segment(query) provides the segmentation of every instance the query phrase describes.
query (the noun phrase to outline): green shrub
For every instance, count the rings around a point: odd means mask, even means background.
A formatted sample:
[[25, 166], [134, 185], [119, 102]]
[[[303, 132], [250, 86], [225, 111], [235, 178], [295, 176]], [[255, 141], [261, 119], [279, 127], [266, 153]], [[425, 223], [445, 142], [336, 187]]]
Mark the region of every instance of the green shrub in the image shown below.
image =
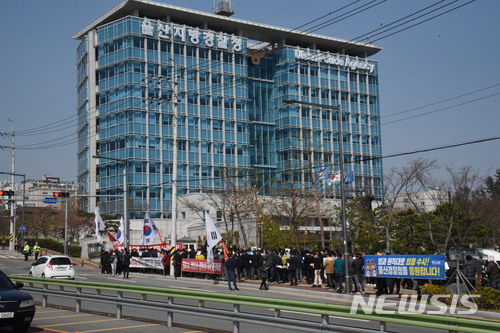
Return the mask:
[[482, 296], [474, 299], [480, 310], [496, 310], [496, 311], [500, 310], [500, 291], [490, 287], [479, 287], [479, 289], [470, 293]]
[[[31, 238], [24, 238], [32, 247], [37, 241], [41, 248], [47, 249], [55, 252], [64, 253], [64, 246], [63, 242], [50, 238], [37, 238], [39, 239]], [[77, 244], [71, 244], [69, 248], [69, 255], [72, 257], [81, 257], [81, 246]]]
[[[422, 294], [426, 294], [429, 295], [429, 300], [435, 295], [453, 295], [450, 291], [445, 288], [447, 287], [440, 285], [426, 284], [420, 287]], [[452, 299], [450, 298], [440, 298], [440, 302], [450, 305]]]

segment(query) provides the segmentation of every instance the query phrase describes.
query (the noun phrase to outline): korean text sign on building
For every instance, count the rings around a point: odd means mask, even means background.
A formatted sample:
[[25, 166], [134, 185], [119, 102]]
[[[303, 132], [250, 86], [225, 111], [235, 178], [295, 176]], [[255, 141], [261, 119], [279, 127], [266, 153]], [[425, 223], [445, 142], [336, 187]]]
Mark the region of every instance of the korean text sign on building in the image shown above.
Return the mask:
[[370, 277], [400, 278], [423, 279], [445, 279], [445, 255], [366, 255], [364, 258], [365, 272], [365, 276]]

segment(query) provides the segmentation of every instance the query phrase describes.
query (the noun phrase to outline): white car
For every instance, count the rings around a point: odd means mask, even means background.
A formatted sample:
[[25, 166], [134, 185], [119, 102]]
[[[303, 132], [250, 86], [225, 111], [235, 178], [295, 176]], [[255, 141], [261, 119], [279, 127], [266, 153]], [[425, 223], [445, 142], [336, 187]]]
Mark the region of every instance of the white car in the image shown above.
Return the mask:
[[47, 255], [39, 258], [32, 266], [29, 272], [29, 276], [51, 278], [63, 278], [74, 279], [75, 275], [75, 271], [73, 267], [74, 266], [71, 260], [68, 256], [60, 255]]

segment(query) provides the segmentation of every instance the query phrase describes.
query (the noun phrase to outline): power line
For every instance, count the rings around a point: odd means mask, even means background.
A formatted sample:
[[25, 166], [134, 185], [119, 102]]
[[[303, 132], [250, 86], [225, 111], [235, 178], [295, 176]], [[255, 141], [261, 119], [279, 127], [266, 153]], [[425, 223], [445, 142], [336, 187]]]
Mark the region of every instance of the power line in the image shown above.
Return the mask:
[[469, 92], [449, 98], [432, 103], [421, 106], [406, 110], [398, 112], [383, 116], [380, 118], [386, 118], [401, 114], [407, 113], [421, 109], [439, 104], [457, 99], [470, 95], [490, 89], [496, 87], [500, 86], [500, 83], [498, 83], [493, 85], [483, 88]]
[[427, 112], [413, 116], [408, 117], [397, 120], [392, 121], [381, 124], [382, 125], [387, 125], [403, 121], [420, 117], [451, 109], [456, 107], [465, 105], [481, 100], [493, 97], [499, 95], [500, 95], [500, 92], [496, 92], [498, 93], [491, 94], [487, 96], [482, 97], [471, 100], [461, 103], [446, 107], [440, 109]]
[[[69, 126], [62, 128], [60, 126], [58, 127], [53, 123], [49, 125], [42, 126], [38, 128], [28, 129], [30, 130], [19, 131], [19, 135], [37, 135], [46, 134], [50, 132], [36, 132], [37, 130], [40, 131], [43, 129], [47, 130], [51, 128], [59, 128], [60, 130], [64, 129], [69, 128]], [[61, 145], [70, 144], [77, 142], [77, 140], [73, 140], [66, 143], [52, 144], [54, 145], [46, 146], [48, 147], [53, 148], [61, 146]], [[325, 15], [321, 16], [318, 20], [341, 10], [353, 4], [354, 3], [352, 3], [348, 5], [340, 8], [340, 9], [331, 12]], [[433, 17], [434, 18], [461, 7], [466, 5], [476, 0], [473, 0], [458, 7], [456, 7], [444, 13], [442, 13]], [[45, 147], [41, 147], [37, 146], [35, 147], [31, 148], [25, 147], [22, 148], [24, 149], [40, 149]], [[77, 117], [77, 115], [73, 115], [73, 116], [63, 119], [61, 122], [66, 120], [69, 119]], [[307, 25], [315, 21], [311, 21], [304, 24], [299, 27], [301, 27]], [[211, 89], [210, 93], [217, 93], [216, 89]], [[423, 8], [426, 9], [435, 5], [436, 4]], [[222, 91], [223, 87], [221, 83], [220, 91]], [[263, 73], [267, 73], [267, 71], [263, 71], [261, 74]], [[354, 10], [351, 10], [349, 13], [353, 12]], [[406, 16], [408, 17], [413, 15], [415, 14], [410, 14], [412, 15]], [[356, 10], [361, 7], [357, 7], [355, 10]], [[355, 13], [351, 15], [351, 16], [357, 13], [355, 11]], [[406, 30], [408, 28], [406, 28], [402, 30]], [[241, 80], [242, 82], [247, 80]], [[433, 113], [432, 111], [428, 114]], [[455, 2], [459, 0], [455, 0], [454, 2]], [[376, 1], [372, 1], [371, 3], [372, 3]], [[337, 17], [337, 18], [342, 16], [342, 15]], [[421, 23], [425, 22], [424, 20], [423, 22], [419, 22]], [[235, 85], [236, 87], [240, 85]], [[60, 137], [59, 139], [55, 139], [57, 140], [61, 139]], [[419, 12], [422, 11], [421, 9]], [[384, 32], [387, 31], [386, 29]], [[438, 8], [439, 9], [443, 7]], [[66, 136], [67, 137], [70, 135]]]
[[371, 42], [375, 42], [386, 38], [399, 33], [407, 30], [414, 27], [422, 24], [429, 21], [446, 14], [456, 10], [463, 7], [476, 1], [477, 0], [470, 0], [470, 1], [461, 5], [455, 7], [446, 11], [421, 21], [409, 26], [396, 31], [376, 39]]

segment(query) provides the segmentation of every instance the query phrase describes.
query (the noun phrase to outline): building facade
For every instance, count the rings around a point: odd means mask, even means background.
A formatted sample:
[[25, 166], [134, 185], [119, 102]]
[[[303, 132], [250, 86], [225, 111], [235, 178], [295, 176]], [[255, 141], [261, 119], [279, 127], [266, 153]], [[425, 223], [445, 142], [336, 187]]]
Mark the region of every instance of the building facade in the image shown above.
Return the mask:
[[[77, 51], [78, 127], [78, 194], [89, 196], [81, 204], [90, 212], [98, 205], [102, 213], [123, 214], [123, 187], [128, 189], [130, 218], [141, 219], [148, 210], [152, 218], [167, 219], [171, 216], [174, 165], [177, 165], [177, 190], [179, 195], [219, 189], [226, 169], [234, 169], [242, 176], [257, 175], [254, 181], [264, 194], [270, 191], [270, 178], [285, 181], [291, 177], [310, 187], [309, 166], [317, 171], [327, 168], [333, 173], [339, 169], [339, 134], [335, 109], [284, 103], [288, 99], [340, 107], [343, 121], [343, 157], [346, 170], [354, 172], [355, 178], [348, 186], [348, 193], [363, 192], [381, 200], [383, 192], [378, 74], [377, 62], [367, 58], [381, 50], [378, 46], [351, 42], [331, 37], [292, 31], [286, 29], [143, 0], [126, 0], [75, 34], [74, 38], [80, 41]], [[325, 197], [340, 198], [339, 186], [319, 183]], [[286, 170], [299, 170], [292, 174]]]
[[75, 187], [73, 181], [61, 181], [59, 177], [54, 177], [50, 175], [43, 175], [42, 179], [28, 179], [22, 182], [21, 185], [24, 192], [24, 205], [27, 207], [50, 207], [58, 209], [64, 208], [64, 203], [65, 199], [60, 198], [56, 198], [53, 196], [54, 192], [64, 192], [69, 193], [71, 197], [75, 195]]
[[389, 201], [394, 203], [393, 205], [395, 211], [399, 211], [411, 209], [418, 213], [422, 213], [434, 211], [441, 204], [451, 201], [451, 189], [447, 188], [430, 188], [422, 191], [403, 193], [393, 197], [388, 198]]

